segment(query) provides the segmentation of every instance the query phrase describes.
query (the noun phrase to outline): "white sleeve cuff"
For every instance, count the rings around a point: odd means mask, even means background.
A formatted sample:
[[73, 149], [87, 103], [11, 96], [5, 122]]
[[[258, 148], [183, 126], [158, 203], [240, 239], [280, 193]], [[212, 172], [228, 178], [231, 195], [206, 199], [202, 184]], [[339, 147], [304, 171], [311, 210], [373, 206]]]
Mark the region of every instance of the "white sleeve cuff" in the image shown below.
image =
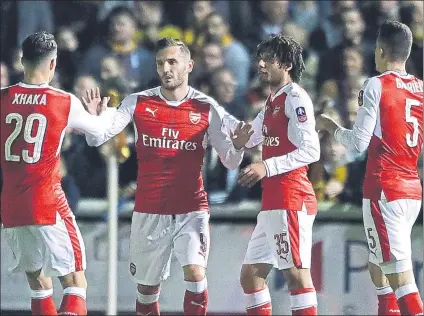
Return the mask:
[[266, 177], [270, 177], [274, 176], [279, 173], [278, 172], [277, 167], [275, 162], [274, 157], [267, 159], [263, 161], [266, 171]]
[[340, 127], [336, 129], [333, 136], [334, 136], [335, 140], [340, 143], [341, 143], [341, 141], [340, 137], [341, 131], [345, 130], [345, 128], [341, 127]]

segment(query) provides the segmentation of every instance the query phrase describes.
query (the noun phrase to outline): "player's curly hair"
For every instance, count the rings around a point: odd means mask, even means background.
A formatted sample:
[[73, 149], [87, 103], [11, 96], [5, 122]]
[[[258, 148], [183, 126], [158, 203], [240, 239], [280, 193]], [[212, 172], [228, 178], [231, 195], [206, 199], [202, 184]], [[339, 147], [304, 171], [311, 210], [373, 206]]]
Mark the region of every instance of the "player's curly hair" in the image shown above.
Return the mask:
[[255, 58], [270, 58], [274, 59], [279, 62], [281, 67], [286, 66], [293, 66], [289, 73], [291, 77], [294, 82], [298, 83], [301, 79], [302, 74], [305, 69], [305, 65], [304, 63], [302, 54], [303, 50], [302, 46], [291, 37], [280, 34], [274, 35], [260, 43], [257, 47]]
[[32, 64], [36, 64], [53, 52], [57, 51], [57, 44], [54, 35], [46, 32], [42, 31], [30, 35], [23, 41], [22, 45], [22, 49], [23, 59], [28, 62]]

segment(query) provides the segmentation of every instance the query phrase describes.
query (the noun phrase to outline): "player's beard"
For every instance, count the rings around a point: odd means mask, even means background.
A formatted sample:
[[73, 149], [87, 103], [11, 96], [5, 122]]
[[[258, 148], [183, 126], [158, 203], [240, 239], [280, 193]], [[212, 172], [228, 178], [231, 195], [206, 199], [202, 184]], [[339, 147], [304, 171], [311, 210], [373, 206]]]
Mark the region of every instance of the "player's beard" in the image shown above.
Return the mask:
[[177, 76], [168, 81], [164, 78], [161, 78], [162, 87], [166, 89], [167, 90], [174, 90], [176, 89], [183, 84], [184, 80], [179, 76]]
[[270, 84], [270, 80], [269, 75], [268, 73], [263, 73], [259, 72], [259, 80], [264, 83], [266, 84]]

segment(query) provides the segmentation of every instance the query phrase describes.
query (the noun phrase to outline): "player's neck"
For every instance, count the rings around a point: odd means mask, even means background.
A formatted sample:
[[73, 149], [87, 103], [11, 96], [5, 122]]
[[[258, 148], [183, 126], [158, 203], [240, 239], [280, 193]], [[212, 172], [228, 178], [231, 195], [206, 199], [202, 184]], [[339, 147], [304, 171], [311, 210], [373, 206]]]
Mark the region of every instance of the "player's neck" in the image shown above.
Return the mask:
[[23, 83], [33, 85], [49, 84], [49, 76], [47, 76], [38, 71], [33, 71], [35, 72], [25, 72], [24, 76]]
[[386, 71], [391, 71], [396, 72], [402, 75], [406, 75], [407, 74], [406, 69], [406, 67], [404, 63], [388, 63], [386, 67]]
[[287, 85], [293, 82], [292, 81], [291, 79], [284, 79], [286, 80], [282, 80], [279, 84], [273, 85], [270, 86], [271, 94], [273, 95], [281, 89]]
[[170, 90], [166, 89], [162, 86], [160, 90], [162, 95], [166, 100], [171, 101], [180, 101], [184, 99], [187, 95], [189, 91], [189, 87], [188, 84], [183, 84], [177, 88], [173, 90]]

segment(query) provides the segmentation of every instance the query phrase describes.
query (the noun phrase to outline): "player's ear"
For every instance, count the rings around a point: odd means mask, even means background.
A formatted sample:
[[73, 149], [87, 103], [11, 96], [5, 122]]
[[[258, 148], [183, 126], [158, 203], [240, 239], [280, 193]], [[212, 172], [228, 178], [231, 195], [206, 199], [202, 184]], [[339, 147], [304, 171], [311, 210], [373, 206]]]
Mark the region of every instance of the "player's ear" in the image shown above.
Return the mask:
[[187, 65], [187, 72], [190, 73], [191, 73], [194, 67], [194, 61], [191, 59], [190, 59]]
[[56, 60], [55, 59], [51, 59], [49, 67], [51, 71], [52, 70], [56, 67], [55, 66]]
[[289, 71], [293, 68], [292, 63], [287, 63], [286, 65], [285, 63], [285, 67], [284, 65], [285, 70]]
[[379, 52], [381, 57], [384, 58], [386, 57], [386, 53], [384, 49], [383, 48], [379, 48]]

